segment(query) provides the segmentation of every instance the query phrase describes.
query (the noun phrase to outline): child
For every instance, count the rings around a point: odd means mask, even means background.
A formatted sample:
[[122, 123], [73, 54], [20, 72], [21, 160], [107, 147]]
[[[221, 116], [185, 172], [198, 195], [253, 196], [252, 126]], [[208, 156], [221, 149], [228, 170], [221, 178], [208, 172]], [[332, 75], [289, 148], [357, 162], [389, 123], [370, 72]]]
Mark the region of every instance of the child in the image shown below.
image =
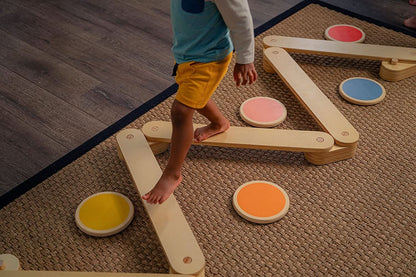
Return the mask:
[[[182, 180], [181, 168], [193, 140], [196, 142], [200, 142], [212, 136], [225, 131], [229, 128], [230, 123], [221, 113], [214, 102], [210, 98], [226, 73], [232, 56], [233, 45], [236, 53], [236, 62], [233, 75], [237, 86], [251, 84], [258, 78], [254, 65], [254, 37], [252, 20], [247, 0], [171, 0], [171, 17], [174, 36], [172, 49], [176, 63], [175, 68], [176, 78], [179, 88], [171, 110], [172, 127], [171, 150], [169, 161], [159, 181], [151, 191], [144, 195], [143, 199], [152, 204], [163, 203], [173, 192]], [[211, 122], [207, 126], [193, 130], [193, 115], [196, 110]]]
[[[410, 17], [405, 20], [404, 20], [403, 24], [407, 27], [409, 28], [416, 29], [416, 15], [411, 17]], [[409, 4], [412, 5], [416, 6], [416, 0], [409, 0]]]

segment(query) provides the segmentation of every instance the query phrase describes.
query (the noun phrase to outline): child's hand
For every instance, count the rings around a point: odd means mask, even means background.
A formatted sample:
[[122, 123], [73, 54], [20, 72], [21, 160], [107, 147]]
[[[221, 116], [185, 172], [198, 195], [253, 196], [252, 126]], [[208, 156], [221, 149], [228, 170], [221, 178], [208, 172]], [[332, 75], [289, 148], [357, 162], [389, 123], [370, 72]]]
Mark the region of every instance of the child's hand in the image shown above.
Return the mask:
[[253, 63], [245, 64], [240, 64], [236, 63], [234, 68], [234, 72], [233, 74], [236, 85], [238, 87], [241, 85], [247, 85], [247, 81], [250, 85], [257, 80], [257, 73], [256, 71]]

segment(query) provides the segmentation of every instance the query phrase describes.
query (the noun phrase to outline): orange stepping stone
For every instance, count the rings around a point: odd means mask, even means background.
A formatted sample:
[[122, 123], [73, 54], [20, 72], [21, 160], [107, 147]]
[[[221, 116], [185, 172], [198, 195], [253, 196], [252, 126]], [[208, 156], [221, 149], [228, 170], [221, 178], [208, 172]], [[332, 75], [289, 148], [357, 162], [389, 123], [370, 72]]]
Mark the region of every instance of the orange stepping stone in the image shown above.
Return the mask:
[[251, 181], [240, 186], [235, 192], [233, 198], [233, 204], [234, 208], [239, 215], [245, 219], [251, 222], [264, 224], [274, 222], [280, 219], [288, 212], [289, 206], [289, 198], [286, 192], [278, 185], [267, 181]]

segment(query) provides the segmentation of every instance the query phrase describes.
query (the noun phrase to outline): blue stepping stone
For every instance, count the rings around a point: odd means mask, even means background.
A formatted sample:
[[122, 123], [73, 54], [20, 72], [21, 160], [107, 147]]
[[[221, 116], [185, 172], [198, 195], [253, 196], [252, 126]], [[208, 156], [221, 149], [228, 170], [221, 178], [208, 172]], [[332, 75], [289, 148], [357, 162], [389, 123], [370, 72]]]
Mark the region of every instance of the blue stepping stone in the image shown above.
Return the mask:
[[385, 95], [385, 90], [383, 86], [379, 83], [373, 80], [366, 78], [358, 77], [350, 78], [344, 81], [340, 84], [339, 91], [341, 96], [346, 100], [352, 103], [360, 105], [372, 105], [376, 104], [380, 102], [384, 99]]

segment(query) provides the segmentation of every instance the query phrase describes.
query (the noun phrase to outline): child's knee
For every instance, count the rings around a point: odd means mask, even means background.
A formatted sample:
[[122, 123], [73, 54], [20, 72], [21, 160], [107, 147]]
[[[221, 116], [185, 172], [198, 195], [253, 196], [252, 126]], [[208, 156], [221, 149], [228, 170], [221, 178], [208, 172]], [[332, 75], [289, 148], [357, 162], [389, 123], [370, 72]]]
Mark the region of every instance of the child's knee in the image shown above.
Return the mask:
[[192, 108], [188, 107], [185, 105], [177, 101], [175, 101], [173, 105], [171, 110], [171, 114], [172, 122], [174, 123], [178, 123], [185, 122], [191, 120], [192, 120], [193, 114], [195, 110]]

